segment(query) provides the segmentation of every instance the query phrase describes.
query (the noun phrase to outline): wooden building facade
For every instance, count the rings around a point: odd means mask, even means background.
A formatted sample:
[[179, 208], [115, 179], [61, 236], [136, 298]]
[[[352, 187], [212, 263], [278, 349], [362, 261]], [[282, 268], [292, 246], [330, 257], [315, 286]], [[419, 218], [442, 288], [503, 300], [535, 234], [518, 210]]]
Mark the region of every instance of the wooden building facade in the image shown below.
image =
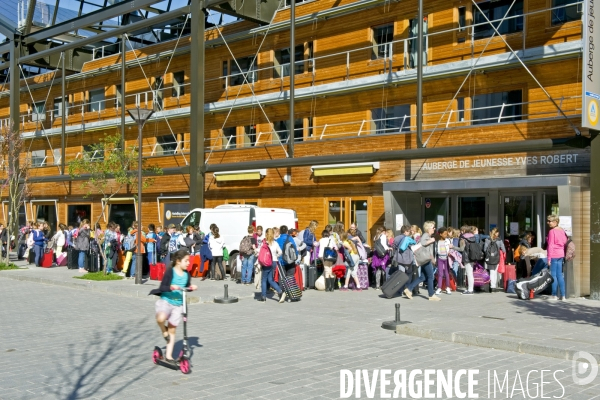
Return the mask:
[[[444, 158], [400, 157], [396, 160], [343, 163], [338, 156], [383, 151], [403, 152], [416, 149], [416, 1], [352, 0], [298, 1], [295, 45], [296, 67], [290, 68], [289, 8], [280, 9], [271, 25], [261, 27], [245, 21], [206, 30], [205, 103], [205, 157], [209, 165], [285, 158], [287, 140], [295, 140], [295, 158], [320, 156], [336, 158], [331, 164], [206, 173], [205, 207], [231, 203], [296, 209], [301, 228], [313, 219], [326, 223], [355, 221], [370, 238], [378, 226], [396, 229], [402, 224], [433, 220], [439, 225], [473, 224], [486, 231], [495, 226], [512, 238], [526, 231], [534, 231], [539, 244], [545, 235], [544, 215], [555, 212], [572, 218], [573, 235], [581, 255], [577, 259], [571, 294], [589, 295], [589, 251], [583, 238], [589, 236], [589, 150], [560, 148], [541, 151], [519, 151], [518, 145], [510, 153], [475, 156], [457, 154]], [[533, 0], [466, 1], [426, 0], [423, 102], [423, 139], [428, 149], [544, 139], [562, 139], [574, 136], [581, 124], [581, 5], [575, 1]], [[142, 198], [143, 223], [167, 224], [185, 211], [189, 195], [190, 92], [189, 87], [189, 37], [126, 52], [126, 87], [121, 89], [121, 53], [87, 62], [82, 72], [66, 76], [68, 110], [61, 110], [60, 70], [22, 81], [20, 128], [26, 138], [32, 165], [33, 194], [23, 212], [23, 218], [73, 224], [83, 216], [98, 218], [102, 202], [98, 196], [86, 198], [78, 182], [67, 179], [61, 169], [61, 122], [67, 118], [65, 162], [78, 157], [103, 134], [121, 134], [121, 107], [155, 107], [156, 115], [145, 126], [143, 155], [166, 170]], [[111, 201], [110, 214], [101, 224], [113, 219], [124, 223], [133, 219], [135, 187]], [[290, 70], [295, 70], [295, 123], [290, 130], [288, 93]], [[123, 130], [127, 144], [137, 144], [137, 130], [129, 120]], [[9, 117], [8, 92], [0, 93], [0, 121]], [[497, 26], [499, 36], [485, 18]]]

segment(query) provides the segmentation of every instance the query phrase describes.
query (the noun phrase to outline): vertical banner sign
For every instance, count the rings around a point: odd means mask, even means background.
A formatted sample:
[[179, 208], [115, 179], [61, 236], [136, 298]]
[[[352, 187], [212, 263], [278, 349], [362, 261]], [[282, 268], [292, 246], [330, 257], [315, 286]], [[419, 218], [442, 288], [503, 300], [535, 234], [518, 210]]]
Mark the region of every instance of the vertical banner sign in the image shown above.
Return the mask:
[[582, 100], [583, 98], [582, 123], [582, 127], [599, 130], [600, 128], [599, 118], [600, 112], [599, 108], [600, 100], [600, 47], [598, 52], [595, 51], [595, 44], [600, 45], [600, 19], [597, 25], [595, 19], [595, 4], [594, 0], [584, 0], [583, 25], [583, 52], [584, 56], [583, 69]]

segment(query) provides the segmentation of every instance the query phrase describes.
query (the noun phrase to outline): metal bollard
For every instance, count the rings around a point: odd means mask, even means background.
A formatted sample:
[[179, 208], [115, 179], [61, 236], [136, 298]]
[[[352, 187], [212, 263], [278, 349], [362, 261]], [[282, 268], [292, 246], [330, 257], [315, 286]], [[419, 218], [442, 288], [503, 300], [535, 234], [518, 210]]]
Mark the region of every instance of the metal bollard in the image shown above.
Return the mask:
[[215, 297], [214, 299], [214, 303], [221, 304], [229, 304], [236, 303], [240, 300], [236, 297], [229, 297], [228, 292], [228, 286], [226, 283], [224, 286], [224, 296], [222, 297]]
[[396, 330], [397, 326], [405, 324], [410, 323], [409, 321], [401, 321], [400, 308], [400, 303], [396, 303], [395, 306], [395, 320], [393, 321], [387, 321], [383, 322], [381, 327], [384, 329], [392, 330]]

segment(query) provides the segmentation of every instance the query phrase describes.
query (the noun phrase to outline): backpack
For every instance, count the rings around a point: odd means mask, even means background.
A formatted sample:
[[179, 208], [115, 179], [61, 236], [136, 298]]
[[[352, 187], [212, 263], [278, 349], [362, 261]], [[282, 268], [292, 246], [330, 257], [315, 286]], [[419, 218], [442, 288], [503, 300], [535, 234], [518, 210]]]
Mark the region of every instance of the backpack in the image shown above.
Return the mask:
[[239, 248], [239, 252], [244, 256], [249, 256], [253, 254], [254, 250], [252, 246], [252, 241], [250, 236], [249, 235], [245, 237], [244, 237], [240, 243]]
[[350, 268], [356, 267], [355, 266], [355, 264], [350, 252], [345, 246], [342, 246], [342, 247], [344, 254], [344, 259]]
[[481, 244], [475, 242], [475, 239], [468, 238], [462, 237], [465, 241], [465, 249], [464, 253], [466, 256], [467, 262], [473, 262], [482, 260], [484, 258], [484, 254], [482, 250]]
[[486, 263], [490, 265], [498, 265], [500, 261], [500, 257], [498, 244], [495, 240], [491, 240], [490, 244], [487, 249], [486, 251], [485, 258]]
[[266, 241], [263, 241], [263, 243], [260, 249], [258, 257], [258, 262], [261, 266], [266, 267], [271, 267], [273, 263], [271, 250], [270, 249]]
[[384, 258], [386, 254], [386, 251], [381, 241], [379, 236], [375, 241], [374, 247], [376, 255], [380, 258]]
[[168, 254], [168, 249], [170, 241], [170, 236], [167, 232], [161, 239], [159, 246], [159, 254], [163, 256], [167, 256], [165, 255]]
[[572, 261], [575, 257], [575, 246], [574, 242], [570, 239], [568, 239], [565, 245], [565, 255], [564, 260], [567, 261]]
[[123, 246], [125, 251], [131, 251], [135, 250], [136, 245], [135, 244], [135, 235], [129, 234], [125, 237]]
[[403, 252], [400, 248], [402, 244], [407, 237], [401, 234], [401, 240], [399, 241], [397, 246], [394, 246], [395, 261], [397, 264], [408, 265], [413, 264], [414, 256], [412, 250], [408, 246]]
[[284, 243], [284, 247], [282, 257], [283, 261], [287, 264], [294, 264], [297, 258], [297, 254], [296, 249], [295, 249], [293, 244], [290, 239], [290, 236], [288, 235]]
[[173, 253], [180, 249], [178, 248], [180, 247], [178, 241], [180, 234], [176, 233], [174, 233], [171, 237], [168, 244], [168, 253]]

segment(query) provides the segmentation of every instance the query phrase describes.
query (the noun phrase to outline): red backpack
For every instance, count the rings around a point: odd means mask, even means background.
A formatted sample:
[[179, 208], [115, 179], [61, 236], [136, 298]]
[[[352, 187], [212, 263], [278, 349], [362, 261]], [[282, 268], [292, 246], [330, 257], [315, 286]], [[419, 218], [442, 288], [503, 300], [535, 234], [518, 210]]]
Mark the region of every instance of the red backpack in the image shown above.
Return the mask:
[[270, 249], [266, 241], [267, 240], [264, 240], [259, 252], [258, 258], [258, 262], [261, 266], [266, 267], [271, 267], [273, 263], [272, 254]]

